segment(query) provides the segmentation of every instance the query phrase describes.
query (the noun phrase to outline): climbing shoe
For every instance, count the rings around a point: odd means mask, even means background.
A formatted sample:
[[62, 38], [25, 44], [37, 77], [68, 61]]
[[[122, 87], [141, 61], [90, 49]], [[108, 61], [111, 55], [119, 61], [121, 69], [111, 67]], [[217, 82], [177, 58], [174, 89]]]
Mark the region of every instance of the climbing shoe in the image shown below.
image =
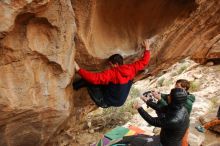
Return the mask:
[[198, 131], [204, 133], [205, 132], [205, 128], [203, 126], [199, 125], [195, 127]]

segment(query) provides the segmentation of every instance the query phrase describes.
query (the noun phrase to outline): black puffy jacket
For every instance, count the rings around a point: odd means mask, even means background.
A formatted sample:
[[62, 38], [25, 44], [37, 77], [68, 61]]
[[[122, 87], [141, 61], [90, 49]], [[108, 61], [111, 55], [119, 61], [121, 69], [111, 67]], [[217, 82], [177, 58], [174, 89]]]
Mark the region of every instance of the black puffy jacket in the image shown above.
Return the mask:
[[189, 116], [187, 110], [183, 105], [178, 105], [180, 106], [167, 106], [166, 108], [165, 117], [161, 118], [155, 117], [150, 116], [143, 108], [139, 108], [138, 111], [141, 116], [150, 124], [157, 127], [161, 127], [160, 140], [162, 145], [165, 146], [181, 146], [181, 142], [184, 135], [189, 125]]
[[153, 107], [156, 111], [163, 112], [163, 116], [159, 117], [151, 117], [147, 112], [142, 109], [144, 108], [139, 108], [138, 110], [141, 116], [150, 124], [154, 126], [161, 127], [160, 140], [161, 144], [164, 146], [180, 146], [182, 141], [182, 139], [189, 125], [189, 117], [187, 109], [184, 106], [185, 101], [186, 103], [187, 97], [187, 93], [184, 89], [180, 88], [175, 88], [171, 90], [170, 94], [171, 98], [171, 102], [166, 106], [161, 109], [162, 108], [157, 108], [153, 106], [152, 101], [148, 101], [147, 104], [148, 106]]

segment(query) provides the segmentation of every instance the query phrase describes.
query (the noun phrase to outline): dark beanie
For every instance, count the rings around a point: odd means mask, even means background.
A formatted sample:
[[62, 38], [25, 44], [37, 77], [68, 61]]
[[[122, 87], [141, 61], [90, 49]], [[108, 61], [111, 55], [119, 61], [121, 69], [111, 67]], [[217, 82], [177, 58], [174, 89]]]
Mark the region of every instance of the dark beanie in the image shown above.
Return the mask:
[[184, 90], [186, 89], [178, 88], [173, 88], [170, 93], [171, 99], [172, 99], [171, 103], [176, 104], [184, 104], [185, 103], [187, 99], [187, 95], [188, 95], [186, 91]]

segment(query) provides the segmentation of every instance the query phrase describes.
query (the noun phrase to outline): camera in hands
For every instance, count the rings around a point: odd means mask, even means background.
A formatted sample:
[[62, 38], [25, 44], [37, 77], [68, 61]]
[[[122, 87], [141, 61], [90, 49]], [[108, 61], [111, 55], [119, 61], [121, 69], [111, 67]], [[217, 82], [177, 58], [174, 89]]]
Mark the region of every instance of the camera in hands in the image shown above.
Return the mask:
[[148, 92], [144, 92], [143, 95], [144, 96], [148, 98], [150, 98], [148, 99], [155, 103], [157, 103], [157, 99], [153, 96], [152, 91], [146, 91]]

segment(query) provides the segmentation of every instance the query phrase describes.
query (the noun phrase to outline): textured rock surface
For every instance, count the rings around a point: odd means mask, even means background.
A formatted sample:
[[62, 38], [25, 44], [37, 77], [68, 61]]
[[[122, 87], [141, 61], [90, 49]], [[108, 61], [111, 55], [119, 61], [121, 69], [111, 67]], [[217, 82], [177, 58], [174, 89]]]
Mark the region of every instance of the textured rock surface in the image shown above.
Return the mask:
[[186, 19], [182, 20], [176, 20], [162, 35], [158, 35], [156, 38], [154, 50], [155, 52], [154, 58], [151, 60], [154, 65], [151, 69], [155, 72], [159, 71], [156, 69], [155, 71], [155, 65], [159, 69], [163, 69], [168, 67], [171, 64], [182, 58], [189, 56], [196, 61], [200, 63], [204, 63], [208, 60], [217, 59], [217, 61], [220, 57], [220, 43], [219, 45], [220, 37], [220, 1], [216, 0], [210, 0], [212, 1], [204, 0], [198, 0], [197, 2], [198, 6], [196, 10], [192, 12], [190, 16]]
[[191, 56], [200, 62], [219, 58], [220, 6], [219, 0], [162, 0], [152, 1], [148, 0], [144, 1], [126, 0], [122, 1], [114, 0], [109, 1], [103, 0], [18, 0], [0, 0], [0, 7], [0, 111], [1, 115], [0, 120], [0, 145], [26, 146], [27, 145], [43, 145], [49, 141], [57, 142], [49, 137], [59, 134], [59, 129], [63, 128], [72, 124], [76, 127], [74, 131], [81, 130], [77, 126], [83, 116], [93, 107], [92, 103], [82, 90], [77, 93], [73, 93], [71, 87], [71, 81], [74, 76], [73, 63], [74, 55], [81, 66], [91, 70], [97, 70], [103, 68], [104, 59], [114, 53], [121, 53], [130, 60], [140, 55], [142, 51], [138, 48], [138, 44], [144, 39], [149, 38], [153, 38], [152, 52], [153, 56], [150, 68], [154, 73], [187, 56]]
[[[95, 64], [97, 65], [100, 60], [96, 60], [97, 58], [102, 59], [106, 58], [110, 55], [116, 53], [120, 53], [125, 56], [134, 55], [140, 53], [140, 49], [138, 49], [138, 44], [144, 39], [152, 37], [160, 32], [169, 26], [177, 17], [182, 18], [188, 17], [189, 13], [196, 8], [196, 3], [192, 0], [172, 0], [144, 1], [127, 0], [123, 1], [111, 0], [112, 1], [98, 0], [94, 0], [90, 1], [84, 0], [72, 0], [73, 5], [76, 16], [78, 30], [77, 33], [77, 38], [76, 45], [81, 48], [77, 50], [76, 55], [77, 60], [81, 62], [81, 65], [85, 66], [92, 69], [91, 64]], [[85, 58], [88, 58], [92, 61], [87, 62]], [[82, 53], [86, 57], [79, 57]], [[94, 58], [89, 57], [92, 55]]]
[[25, 146], [44, 145], [58, 128], [69, 116], [71, 109], [72, 89], [68, 86], [72, 79], [74, 73], [73, 69], [74, 49], [74, 33], [76, 29], [73, 10], [70, 1], [58, 1], [42, 0], [37, 2], [32, 0], [26, 1], [5, 0], [0, 2], [0, 50], [0, 124], [0, 146]]
[[[138, 44], [144, 39], [151, 38], [153, 43], [152, 47], [153, 49], [152, 53], [154, 57], [151, 60], [151, 70], [153, 74], [159, 72], [157, 71], [168, 67], [172, 64], [188, 56], [200, 63], [204, 63], [208, 60], [217, 59], [220, 57], [219, 39], [220, 27], [220, 1], [216, 0], [206, 1], [208, 0], [168, 1], [136, 1], [128, 0], [119, 2], [114, 0], [108, 2], [101, 0], [85, 1], [87, 0], [72, 0], [72, 2], [76, 16], [78, 31], [77, 29], [76, 49], [77, 47], [76, 58], [80, 63], [80, 65], [92, 70], [100, 69], [103, 65], [102, 59], [107, 58], [110, 54], [119, 53], [126, 57], [132, 55], [140, 55], [142, 51], [138, 48]], [[90, 62], [87, 61], [88, 58]]]

